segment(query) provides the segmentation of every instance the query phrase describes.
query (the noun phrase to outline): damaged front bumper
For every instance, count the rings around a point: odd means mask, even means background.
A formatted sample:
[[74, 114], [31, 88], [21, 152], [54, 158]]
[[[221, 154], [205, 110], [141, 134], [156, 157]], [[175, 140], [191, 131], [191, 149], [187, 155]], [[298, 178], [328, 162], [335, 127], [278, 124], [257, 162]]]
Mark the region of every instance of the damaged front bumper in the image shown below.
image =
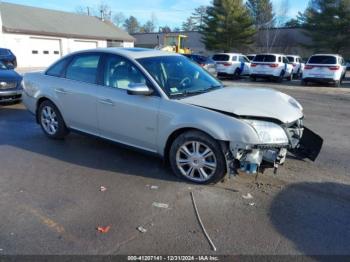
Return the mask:
[[288, 138], [289, 142], [284, 144], [269, 144], [249, 145], [245, 145], [234, 143], [235, 142], [230, 143], [230, 149], [227, 155], [227, 170], [232, 174], [238, 174], [238, 172], [242, 172], [250, 174], [255, 174], [260, 171], [261, 172], [268, 168], [274, 168], [274, 172], [276, 173], [280, 165], [285, 163], [288, 152], [290, 152], [298, 158], [305, 159], [307, 158], [313, 161], [315, 161], [321, 150], [323, 143], [323, 139], [318, 135], [309, 129], [303, 126], [303, 120], [299, 120], [289, 125], [280, 126], [284, 129]]

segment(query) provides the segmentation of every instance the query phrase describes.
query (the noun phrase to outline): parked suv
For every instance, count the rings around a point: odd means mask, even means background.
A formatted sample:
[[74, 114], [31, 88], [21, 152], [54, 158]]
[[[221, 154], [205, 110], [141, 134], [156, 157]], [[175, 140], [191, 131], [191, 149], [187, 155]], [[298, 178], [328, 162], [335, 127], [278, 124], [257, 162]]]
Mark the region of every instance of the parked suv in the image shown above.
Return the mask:
[[293, 67], [285, 55], [277, 54], [258, 54], [254, 59], [251, 65], [251, 75], [250, 73], [251, 80], [256, 81], [256, 79], [261, 78], [270, 79], [274, 79], [280, 82], [285, 78], [290, 81], [293, 79]]
[[249, 75], [250, 73], [250, 61], [245, 55], [236, 53], [222, 53], [220, 54], [215, 54], [212, 58], [216, 63], [217, 66], [218, 76], [227, 77], [233, 77], [237, 78], [240, 76]]
[[14, 68], [18, 67], [17, 66], [17, 61], [16, 57], [11, 51], [11, 50], [3, 48], [0, 48], [0, 61], [2, 61], [7, 67], [8, 65]]
[[21, 100], [22, 93], [22, 89], [21, 84], [22, 78], [17, 72], [13, 70], [13, 66], [11, 65], [5, 65], [1, 60], [0, 63], [0, 103], [15, 102], [17, 102]]
[[300, 78], [302, 75], [305, 65], [305, 64], [300, 56], [294, 55], [287, 55], [287, 57], [290, 63], [292, 64], [293, 68], [293, 77], [296, 78]]
[[339, 87], [345, 77], [346, 73], [346, 64], [344, 59], [340, 55], [332, 54], [316, 54], [311, 56], [305, 66], [302, 81], [302, 85], [306, 85], [310, 82], [327, 83], [332, 83], [336, 86]]

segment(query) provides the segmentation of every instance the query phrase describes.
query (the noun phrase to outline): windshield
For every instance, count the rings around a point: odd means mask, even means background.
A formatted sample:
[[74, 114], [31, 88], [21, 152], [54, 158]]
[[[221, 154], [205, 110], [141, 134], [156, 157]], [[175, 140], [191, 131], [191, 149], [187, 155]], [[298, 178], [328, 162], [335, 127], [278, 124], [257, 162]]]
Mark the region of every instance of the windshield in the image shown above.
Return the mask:
[[276, 56], [272, 55], [257, 55], [256, 57], [255, 55], [254, 62], [276, 62]]
[[0, 56], [9, 56], [10, 55], [10, 51], [6, 49], [0, 49]]
[[312, 56], [309, 61], [308, 63], [313, 64], [337, 64], [336, 57], [332, 56]]
[[0, 60], [0, 70], [7, 70], [8, 69], [6, 65], [2, 62]]
[[221, 54], [217, 54], [215, 55], [211, 58], [215, 61], [229, 61], [230, 57], [229, 55]]
[[295, 58], [290, 56], [286, 57], [288, 58], [289, 62], [295, 62]]
[[222, 87], [222, 84], [199, 66], [183, 56], [163, 56], [161, 57], [154, 57], [138, 59], [137, 61], [144, 67], [157, 82], [161, 88], [165, 91], [170, 98], [175, 98], [203, 93]]

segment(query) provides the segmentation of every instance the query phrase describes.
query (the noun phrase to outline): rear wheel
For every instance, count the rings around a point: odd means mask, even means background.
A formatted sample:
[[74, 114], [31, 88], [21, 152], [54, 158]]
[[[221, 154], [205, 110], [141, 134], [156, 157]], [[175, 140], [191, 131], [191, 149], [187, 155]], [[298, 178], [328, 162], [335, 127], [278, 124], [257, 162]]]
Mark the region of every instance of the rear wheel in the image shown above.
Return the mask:
[[284, 71], [281, 71], [280, 76], [276, 78], [276, 81], [279, 83], [283, 82], [283, 80], [285, 73]]
[[237, 68], [234, 73], [233, 75], [233, 79], [239, 79], [239, 78], [241, 74], [241, 70], [238, 68]]
[[218, 142], [204, 133], [199, 131], [190, 131], [180, 135], [180, 136], [176, 138], [171, 147], [169, 156], [172, 169], [174, 173], [178, 176], [195, 183], [202, 184], [216, 183], [222, 179], [226, 173], [226, 162], [224, 154]]
[[257, 80], [257, 78], [253, 76], [251, 76], [250, 79], [251, 81], [256, 82]]
[[308, 84], [308, 82], [304, 80], [301, 80], [301, 85], [303, 86], [307, 86]]
[[68, 134], [68, 130], [60, 113], [58, 109], [51, 101], [47, 100], [40, 104], [38, 112], [38, 118], [42, 129], [47, 136], [52, 139], [62, 139]]

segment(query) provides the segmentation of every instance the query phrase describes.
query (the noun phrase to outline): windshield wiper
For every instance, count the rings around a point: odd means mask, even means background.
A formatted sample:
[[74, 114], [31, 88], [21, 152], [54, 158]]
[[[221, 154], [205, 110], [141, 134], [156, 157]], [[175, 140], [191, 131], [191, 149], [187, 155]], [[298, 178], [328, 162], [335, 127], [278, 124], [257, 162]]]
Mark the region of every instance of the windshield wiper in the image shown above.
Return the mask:
[[186, 97], [196, 95], [203, 94], [217, 89], [223, 87], [222, 85], [213, 85], [209, 88], [193, 91], [187, 91], [171, 94], [172, 97]]

